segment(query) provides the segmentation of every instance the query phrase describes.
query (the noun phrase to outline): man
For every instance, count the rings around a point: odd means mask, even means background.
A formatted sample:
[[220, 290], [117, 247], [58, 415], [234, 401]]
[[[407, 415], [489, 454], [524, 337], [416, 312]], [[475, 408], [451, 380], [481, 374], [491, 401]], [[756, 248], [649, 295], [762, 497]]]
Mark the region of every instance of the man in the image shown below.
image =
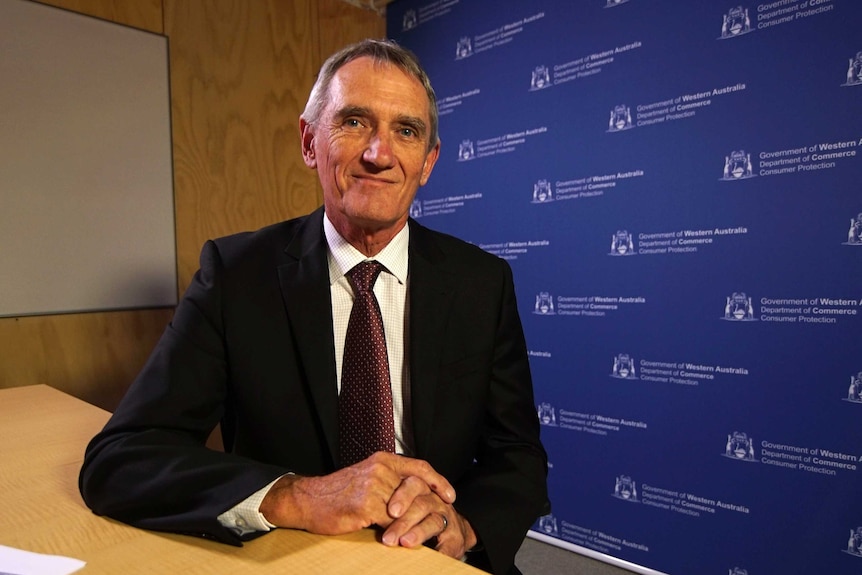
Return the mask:
[[[200, 268], [149, 361], [106, 426], [89, 445], [79, 481], [84, 500], [95, 511], [141, 527], [194, 534], [236, 544], [276, 526], [327, 534], [345, 533], [373, 525], [383, 528], [382, 543], [410, 547], [425, 544], [495, 573], [517, 573], [512, 561], [527, 529], [547, 507], [545, 452], [540, 444], [525, 345], [508, 264], [474, 247], [408, 220], [408, 210], [419, 186], [426, 184], [439, 153], [436, 101], [427, 77], [412, 54], [390, 42], [366, 41], [346, 48], [325, 62], [300, 121], [303, 161], [318, 172], [324, 193], [324, 207], [305, 217], [206, 243]], [[392, 448], [375, 452], [367, 446], [356, 464], [347, 456], [359, 442], [344, 424], [346, 390], [355, 384], [348, 374], [351, 309], [363, 288], [354, 288], [353, 266], [369, 260], [379, 262], [373, 290], [385, 332], [384, 368], [390, 380], [385, 390]], [[220, 420], [226, 453], [205, 449], [204, 442]]]

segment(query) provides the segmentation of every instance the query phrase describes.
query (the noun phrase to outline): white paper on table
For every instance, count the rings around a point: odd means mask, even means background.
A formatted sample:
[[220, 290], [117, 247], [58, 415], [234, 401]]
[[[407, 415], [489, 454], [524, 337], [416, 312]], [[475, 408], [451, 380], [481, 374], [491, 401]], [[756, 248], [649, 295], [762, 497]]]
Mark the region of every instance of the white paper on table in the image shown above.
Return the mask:
[[86, 562], [76, 559], [54, 555], [49, 555], [31, 552], [0, 545], [0, 575], [68, 575], [82, 568]]

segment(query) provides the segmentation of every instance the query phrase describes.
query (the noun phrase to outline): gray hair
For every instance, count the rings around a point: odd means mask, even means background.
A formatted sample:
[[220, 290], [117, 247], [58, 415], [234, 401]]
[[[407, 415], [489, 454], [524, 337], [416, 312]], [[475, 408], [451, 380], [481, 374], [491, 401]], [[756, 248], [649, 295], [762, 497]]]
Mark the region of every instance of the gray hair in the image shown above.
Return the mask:
[[418, 80], [424, 88], [428, 97], [430, 120], [428, 149], [433, 148], [439, 142], [438, 125], [438, 113], [436, 97], [427, 74], [414, 53], [391, 40], [381, 40], [367, 39], [360, 42], [350, 45], [329, 57], [321, 68], [301, 117], [308, 123], [313, 124], [318, 120], [328, 100], [331, 81], [337, 71], [349, 62], [362, 57], [369, 57], [377, 63], [391, 64]]

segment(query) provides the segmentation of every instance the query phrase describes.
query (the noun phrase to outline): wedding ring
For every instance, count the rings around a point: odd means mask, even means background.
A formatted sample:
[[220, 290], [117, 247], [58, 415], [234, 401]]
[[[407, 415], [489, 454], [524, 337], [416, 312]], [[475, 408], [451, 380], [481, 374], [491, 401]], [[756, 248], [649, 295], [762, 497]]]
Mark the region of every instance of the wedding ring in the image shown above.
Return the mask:
[[441, 533], [447, 529], [448, 527], [448, 519], [445, 514], [440, 514], [442, 518], [443, 522], [443, 527], [441, 531]]

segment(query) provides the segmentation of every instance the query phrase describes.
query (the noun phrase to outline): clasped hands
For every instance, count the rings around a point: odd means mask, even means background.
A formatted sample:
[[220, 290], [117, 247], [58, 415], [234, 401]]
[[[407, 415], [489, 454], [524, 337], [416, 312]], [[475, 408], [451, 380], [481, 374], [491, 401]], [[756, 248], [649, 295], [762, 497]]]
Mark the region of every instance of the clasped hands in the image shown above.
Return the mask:
[[260, 511], [269, 522], [280, 527], [303, 529], [313, 533], [330, 535], [345, 534], [374, 525], [384, 528], [382, 542], [389, 546], [416, 547], [436, 537], [436, 550], [459, 559], [478, 542], [470, 523], [454, 509], [455, 491], [451, 484], [425, 461], [379, 451], [363, 461], [324, 476], [284, 476], [275, 483], [261, 503]]

